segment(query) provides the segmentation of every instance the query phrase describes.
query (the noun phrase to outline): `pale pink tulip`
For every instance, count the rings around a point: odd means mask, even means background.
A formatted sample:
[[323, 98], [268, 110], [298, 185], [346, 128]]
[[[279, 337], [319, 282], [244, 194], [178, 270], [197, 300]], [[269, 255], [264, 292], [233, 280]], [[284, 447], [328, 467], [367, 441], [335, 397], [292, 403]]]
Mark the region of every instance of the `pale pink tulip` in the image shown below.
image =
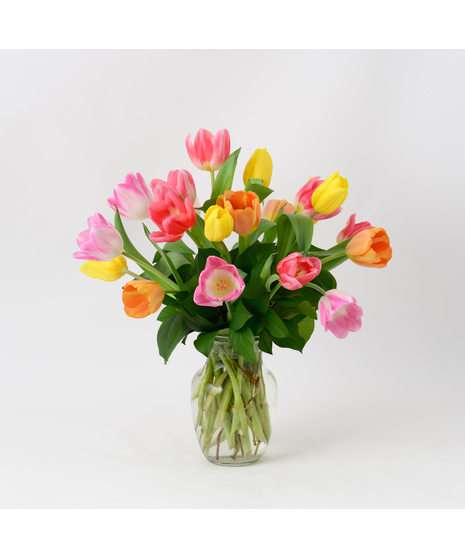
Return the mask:
[[321, 271], [321, 262], [318, 258], [312, 257], [304, 257], [298, 252], [290, 254], [279, 262], [277, 266], [277, 270], [280, 278], [280, 282], [283, 287], [289, 290], [296, 290], [302, 288], [303, 285], [313, 280]]
[[193, 204], [189, 198], [183, 200], [174, 187], [170, 185], [157, 184], [153, 189], [154, 201], [148, 208], [148, 215], [153, 222], [159, 227], [160, 231], [151, 233], [149, 238], [155, 242], [174, 242], [181, 239], [184, 233], [195, 226], [196, 222], [196, 213]]
[[267, 201], [262, 213], [262, 218], [273, 222], [275, 221], [282, 207], [285, 207], [282, 213], [287, 214], [292, 214], [296, 211], [293, 205], [285, 200], [272, 199]]
[[318, 309], [322, 326], [325, 332], [329, 330], [339, 339], [343, 339], [347, 336], [349, 332], [358, 332], [361, 328], [361, 318], [363, 314], [363, 310], [356, 304], [356, 299], [347, 293], [337, 289], [333, 289], [328, 291], [319, 301]]
[[352, 214], [349, 218], [344, 229], [341, 230], [337, 236], [337, 242], [338, 244], [354, 236], [361, 231], [373, 227], [369, 222], [365, 222], [355, 223], [356, 214]]
[[212, 171], [219, 170], [230, 154], [230, 138], [229, 131], [225, 129], [221, 130], [214, 135], [206, 129], [200, 129], [197, 133], [194, 140], [194, 144], [192, 144], [190, 133], [186, 138], [186, 146], [189, 158], [196, 167], [202, 170]]
[[114, 190], [114, 198], [108, 198], [108, 203], [113, 210], [117, 207], [121, 216], [125, 217], [132, 220], [143, 220], [148, 217], [147, 208], [153, 201], [153, 195], [151, 190], [147, 186], [143, 178], [139, 172], [135, 177], [132, 173], [126, 175], [124, 183], [118, 184]]
[[73, 254], [73, 258], [94, 261], [107, 261], [115, 259], [123, 253], [123, 240], [120, 234], [113, 225], [108, 222], [101, 214], [95, 212], [94, 216], [89, 217], [87, 221], [88, 225], [88, 230], [83, 231], [78, 235], [77, 242], [80, 250]]
[[[297, 193], [294, 200], [294, 205], [297, 213], [308, 216], [315, 210], [312, 204], [312, 196], [318, 186], [322, 184], [325, 180], [319, 180], [319, 177], [312, 177]], [[312, 218], [313, 221], [325, 220], [338, 215], [342, 210], [341, 206], [333, 212], [329, 214], [316, 213]]]
[[224, 301], [234, 301], [240, 296], [245, 287], [244, 281], [238, 272], [236, 267], [230, 264], [218, 257], [210, 256], [207, 259], [206, 266], [199, 276], [199, 284], [194, 293], [194, 301], [197, 305], [204, 306], [218, 307], [222, 305]]
[[189, 199], [195, 206], [199, 205], [196, 189], [192, 175], [187, 170], [174, 170], [170, 171], [166, 182], [160, 179], [153, 179], [150, 184], [152, 191], [157, 185], [171, 186], [180, 194], [183, 199]]

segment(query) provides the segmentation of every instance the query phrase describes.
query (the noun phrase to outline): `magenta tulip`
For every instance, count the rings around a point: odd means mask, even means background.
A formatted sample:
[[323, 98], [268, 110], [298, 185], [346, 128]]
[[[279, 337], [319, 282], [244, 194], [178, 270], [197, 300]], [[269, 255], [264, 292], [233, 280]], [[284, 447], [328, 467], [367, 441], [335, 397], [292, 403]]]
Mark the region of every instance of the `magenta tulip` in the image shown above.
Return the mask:
[[[307, 216], [310, 216], [314, 210], [312, 203], [312, 196], [318, 186], [322, 184], [325, 180], [319, 180], [319, 177], [312, 177], [297, 193], [294, 200], [294, 205], [297, 213]], [[316, 213], [312, 218], [313, 221], [325, 220], [338, 215], [342, 210], [341, 206], [333, 212], [329, 214]]]
[[186, 146], [189, 158], [196, 167], [202, 170], [212, 171], [219, 170], [230, 154], [230, 136], [228, 130], [225, 129], [221, 130], [214, 135], [206, 129], [200, 129], [196, 134], [193, 145], [191, 139], [191, 133], [186, 138]]
[[372, 226], [369, 222], [365, 222], [355, 223], [356, 214], [352, 214], [349, 218], [344, 229], [341, 230], [337, 236], [337, 242], [338, 244], [354, 236], [358, 233], [368, 228], [372, 228]]
[[77, 242], [80, 250], [73, 254], [73, 258], [94, 261], [107, 261], [115, 259], [123, 253], [123, 240], [120, 234], [113, 225], [108, 222], [101, 214], [95, 212], [95, 215], [88, 218], [87, 222], [89, 228], [78, 235]]
[[283, 287], [289, 290], [296, 290], [302, 288], [303, 285], [313, 280], [321, 271], [321, 262], [318, 258], [312, 257], [303, 257], [300, 253], [296, 252], [290, 254], [279, 262], [277, 266], [277, 270], [280, 278], [280, 282]]
[[347, 336], [349, 332], [356, 332], [360, 330], [361, 326], [361, 318], [363, 314], [363, 310], [356, 304], [356, 299], [347, 293], [337, 289], [333, 289], [328, 291], [319, 301], [318, 309], [322, 326], [325, 332], [329, 330], [339, 339], [343, 339]]
[[234, 301], [240, 296], [245, 287], [245, 283], [234, 265], [229, 264], [225, 261], [218, 257], [210, 256], [207, 259], [206, 266], [199, 276], [199, 284], [194, 293], [194, 301], [197, 305], [204, 306], [218, 307], [222, 305], [224, 301]]
[[135, 177], [132, 173], [126, 175], [124, 183], [118, 184], [114, 190], [114, 198], [108, 198], [108, 203], [113, 210], [117, 207], [121, 216], [125, 217], [132, 220], [143, 220], [148, 218], [147, 208], [153, 201], [153, 195], [151, 190], [147, 186], [141, 174], [137, 173]]
[[154, 202], [148, 206], [148, 215], [153, 222], [159, 227], [160, 231], [151, 233], [149, 238], [155, 242], [174, 242], [181, 239], [184, 233], [195, 226], [196, 222], [196, 213], [193, 204], [189, 198], [183, 200], [174, 187], [168, 184], [158, 184], [153, 188]]

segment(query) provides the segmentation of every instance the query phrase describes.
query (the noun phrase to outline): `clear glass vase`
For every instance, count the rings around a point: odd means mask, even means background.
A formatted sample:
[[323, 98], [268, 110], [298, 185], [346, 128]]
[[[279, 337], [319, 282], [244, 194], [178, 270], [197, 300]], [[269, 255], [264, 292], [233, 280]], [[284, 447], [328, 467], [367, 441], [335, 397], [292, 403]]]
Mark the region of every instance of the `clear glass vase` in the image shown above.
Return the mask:
[[234, 466], [248, 465], [258, 461], [265, 452], [269, 442], [276, 411], [277, 387], [275, 376], [262, 364], [262, 354], [258, 347], [258, 338], [253, 346], [258, 364], [247, 362], [233, 351], [228, 336], [217, 336], [212, 350], [204, 366], [194, 376], [192, 383], [192, 410], [195, 429], [200, 446], [206, 458], [211, 462], [219, 465]]

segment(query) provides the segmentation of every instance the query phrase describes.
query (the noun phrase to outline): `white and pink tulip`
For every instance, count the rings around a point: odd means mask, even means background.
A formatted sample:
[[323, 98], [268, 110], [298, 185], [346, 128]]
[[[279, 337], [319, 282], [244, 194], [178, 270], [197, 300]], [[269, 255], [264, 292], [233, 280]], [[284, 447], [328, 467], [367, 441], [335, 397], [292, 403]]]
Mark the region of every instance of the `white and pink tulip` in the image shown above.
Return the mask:
[[245, 287], [245, 284], [236, 267], [220, 258], [215, 256], [208, 256], [206, 266], [199, 276], [199, 284], [194, 293], [194, 301], [197, 305], [204, 306], [219, 307], [226, 301], [233, 301], [239, 298]]
[[94, 216], [89, 217], [87, 221], [89, 228], [78, 235], [77, 242], [80, 250], [73, 254], [73, 258], [94, 261], [107, 261], [115, 259], [123, 253], [123, 240], [120, 234], [113, 225], [106, 220], [101, 214], [95, 212]]
[[110, 206], [113, 210], [117, 207], [120, 215], [132, 220], [143, 220], [148, 218], [147, 209], [150, 204], [154, 201], [151, 189], [146, 185], [145, 181], [140, 173], [135, 174], [131, 173], [126, 175], [124, 183], [118, 184], [114, 190], [114, 197], [107, 199]]
[[356, 304], [356, 299], [349, 294], [339, 289], [333, 289], [326, 292], [326, 294], [320, 299], [318, 307], [321, 323], [325, 332], [329, 330], [339, 339], [345, 339], [349, 332], [358, 332], [361, 328], [361, 318], [363, 314], [363, 310]]
[[191, 139], [191, 133], [186, 138], [186, 148], [191, 161], [199, 170], [214, 171], [219, 170], [230, 154], [230, 137], [228, 129], [221, 130], [214, 135], [209, 131], [201, 128], [196, 134], [193, 145]]

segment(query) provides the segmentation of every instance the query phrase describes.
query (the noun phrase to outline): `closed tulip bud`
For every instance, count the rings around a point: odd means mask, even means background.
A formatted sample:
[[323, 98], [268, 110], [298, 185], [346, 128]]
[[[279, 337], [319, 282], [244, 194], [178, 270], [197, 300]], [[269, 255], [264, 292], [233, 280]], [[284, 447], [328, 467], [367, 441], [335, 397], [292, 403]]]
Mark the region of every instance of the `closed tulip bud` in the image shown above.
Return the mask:
[[127, 282], [123, 289], [122, 298], [125, 313], [130, 317], [135, 318], [143, 318], [156, 312], [160, 307], [164, 298], [164, 293], [163, 289], [157, 282], [141, 280]]
[[260, 201], [258, 197], [254, 192], [236, 191], [227, 190], [217, 198], [217, 205], [224, 209], [228, 210], [234, 221], [234, 225], [233, 230], [240, 236], [247, 236], [257, 229], [260, 223], [261, 213]]
[[73, 254], [73, 258], [96, 261], [107, 261], [115, 259], [122, 254], [124, 246], [123, 240], [120, 234], [113, 225], [106, 220], [101, 214], [97, 213], [87, 219], [88, 229], [80, 233], [77, 238], [77, 242], [80, 250]]
[[285, 214], [292, 214], [296, 211], [293, 205], [285, 200], [281, 200], [271, 199], [266, 204], [263, 210], [262, 214], [262, 218], [270, 221], [274, 222], [278, 216], [281, 209], [284, 207], [283, 212]]
[[390, 246], [390, 240], [386, 232], [383, 228], [376, 228], [374, 227], [363, 230], [354, 236], [346, 246], [346, 252], [349, 259], [355, 263], [362, 266], [376, 268], [385, 268], [392, 255], [392, 249]]
[[269, 187], [271, 179], [273, 167], [271, 156], [269, 154], [266, 149], [259, 149], [257, 148], [246, 165], [243, 176], [244, 185], [247, 185], [248, 180], [254, 178], [263, 180], [263, 186]]
[[229, 212], [225, 209], [216, 205], [212, 205], [207, 211], [205, 215], [205, 228], [204, 233], [207, 239], [213, 242], [220, 242], [229, 237], [232, 232], [234, 224], [234, 221]]
[[80, 271], [89, 277], [99, 279], [108, 282], [112, 282], [121, 278], [127, 272], [127, 264], [126, 260], [122, 255], [112, 260], [104, 262], [88, 261], [80, 267]]
[[317, 187], [312, 196], [312, 200], [311, 201], [314, 208], [318, 213], [326, 214], [330, 214], [340, 207], [347, 197], [348, 193], [348, 180], [340, 176], [338, 172], [336, 172], [325, 180], [322, 184]]

